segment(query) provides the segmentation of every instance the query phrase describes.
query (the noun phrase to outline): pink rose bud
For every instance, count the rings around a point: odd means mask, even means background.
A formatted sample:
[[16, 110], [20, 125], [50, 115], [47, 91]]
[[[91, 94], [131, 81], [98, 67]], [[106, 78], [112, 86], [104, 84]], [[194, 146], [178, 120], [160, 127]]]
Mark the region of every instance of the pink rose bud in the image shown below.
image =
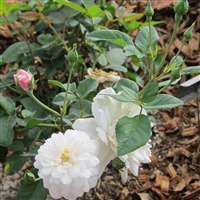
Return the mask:
[[16, 87], [18, 85], [22, 86], [20, 87], [26, 91], [28, 91], [30, 88], [31, 81], [32, 77], [29, 73], [24, 70], [20, 69], [17, 74], [14, 74], [14, 79]]

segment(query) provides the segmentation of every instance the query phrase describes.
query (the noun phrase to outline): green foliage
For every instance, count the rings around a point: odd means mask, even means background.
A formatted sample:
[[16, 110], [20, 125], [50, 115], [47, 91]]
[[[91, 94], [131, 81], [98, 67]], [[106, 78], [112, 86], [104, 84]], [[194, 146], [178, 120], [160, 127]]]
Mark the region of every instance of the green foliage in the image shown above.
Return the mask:
[[107, 41], [117, 44], [121, 46], [131, 45], [133, 44], [132, 39], [132, 38], [127, 35], [126, 34], [121, 32], [117, 30], [97, 30], [99, 31], [95, 31], [86, 35], [86, 38], [91, 40], [94, 41]]
[[139, 89], [136, 83], [135, 82], [128, 79], [122, 78], [124, 79], [121, 79], [117, 82], [116, 87], [118, 91], [119, 91], [123, 90], [123, 86], [124, 86], [132, 90], [136, 93], [138, 93]]
[[144, 90], [141, 91], [140, 95], [142, 96], [141, 98], [143, 103], [149, 103], [153, 101], [155, 99], [158, 92], [159, 86], [159, 84], [154, 82], [149, 82], [151, 83], [148, 83], [144, 89]]
[[[93, 79], [89, 78], [91, 79], [86, 79], [80, 82], [76, 90], [76, 95], [81, 99], [82, 99], [86, 98], [89, 94], [89, 93], [93, 91], [97, 88], [98, 84], [96, 80], [94, 79]], [[87, 91], [86, 89], [87, 87]]]
[[41, 180], [35, 181], [34, 183], [30, 184], [31, 183], [27, 183], [23, 180], [22, 179], [20, 187], [18, 192], [17, 199], [23, 200], [27, 200], [46, 199], [48, 192], [48, 190], [44, 188], [43, 183], [43, 181]]
[[179, 106], [183, 104], [183, 102], [179, 99], [170, 95], [164, 94], [159, 94], [155, 99], [155, 100], [147, 104], [144, 104], [144, 107], [146, 110], [159, 109], [173, 108]]
[[[149, 53], [150, 44], [149, 35], [150, 34], [149, 31], [149, 27], [143, 27], [143, 29], [142, 27], [136, 37], [135, 42], [136, 45], [140, 51], [140, 52], [145, 54]], [[152, 35], [152, 39], [153, 49], [155, 49], [158, 41], [159, 39], [159, 38], [158, 34], [156, 30], [152, 25], [151, 27]]]
[[147, 142], [148, 141], [151, 134], [151, 127], [150, 122], [148, 116], [143, 115], [139, 115], [132, 118], [126, 117], [126, 116], [122, 118], [117, 122], [116, 129], [116, 135], [118, 144], [117, 151], [118, 156], [122, 156], [135, 150], [142, 146], [144, 146]]
[[8, 175], [12, 175], [14, 174], [21, 169], [27, 160], [27, 158], [20, 155], [23, 153], [19, 151], [20, 152], [15, 152], [11, 155], [6, 158], [6, 164], [4, 169], [4, 173]]
[[119, 101], [126, 102], [130, 102], [139, 103], [138, 100], [138, 94], [133, 90], [127, 87], [123, 86], [121, 86], [122, 89], [121, 93], [115, 94], [110, 94], [108, 95]]

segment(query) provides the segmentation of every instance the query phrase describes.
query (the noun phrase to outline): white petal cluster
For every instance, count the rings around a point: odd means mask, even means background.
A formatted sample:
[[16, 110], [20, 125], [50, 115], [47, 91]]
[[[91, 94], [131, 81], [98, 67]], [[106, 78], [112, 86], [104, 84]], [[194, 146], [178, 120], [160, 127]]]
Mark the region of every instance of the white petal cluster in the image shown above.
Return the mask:
[[[116, 94], [112, 88], [107, 88], [98, 93], [94, 100], [92, 104], [92, 111], [94, 118], [89, 119], [80, 119], [76, 120], [73, 126], [74, 130], [82, 130], [88, 133], [95, 135], [96, 139], [99, 139], [107, 147], [107, 151], [110, 147], [109, 154], [111, 159], [117, 157], [117, 144], [115, 128], [117, 123], [119, 119], [125, 116], [133, 117], [139, 114], [141, 110], [140, 106], [132, 103], [122, 102], [116, 100], [107, 94]], [[125, 182], [127, 179], [127, 170], [130, 170], [134, 175], [138, 175], [138, 168], [141, 163], [147, 163], [151, 161], [149, 157], [151, 154], [150, 150], [151, 146], [148, 142], [147, 144], [132, 152], [123, 156], [118, 157], [125, 163], [125, 168], [121, 172], [122, 178]], [[146, 112], [143, 108], [142, 114], [146, 114]], [[101, 163], [101, 158], [100, 161]]]
[[64, 134], [60, 133], [56, 134], [52, 134], [51, 138], [47, 139], [45, 143], [42, 145], [38, 151], [38, 155], [36, 155], [34, 165], [39, 171], [38, 173], [39, 177], [43, 179], [44, 187], [48, 189], [51, 196], [56, 199], [63, 197], [70, 200], [82, 196], [84, 192], [88, 192], [90, 189], [96, 185], [98, 177], [98, 172], [99, 160], [97, 156], [99, 152], [99, 148], [97, 143], [88, 136], [85, 132], [74, 130], [67, 130]]

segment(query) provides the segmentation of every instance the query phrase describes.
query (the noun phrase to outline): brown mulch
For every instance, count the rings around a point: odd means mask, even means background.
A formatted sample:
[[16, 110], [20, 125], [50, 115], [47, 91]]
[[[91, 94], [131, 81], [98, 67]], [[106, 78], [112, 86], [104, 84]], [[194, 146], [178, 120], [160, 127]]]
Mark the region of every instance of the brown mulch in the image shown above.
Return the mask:
[[[119, 172], [109, 165], [103, 174], [96, 187], [78, 200], [133, 200], [190, 200], [200, 200], [200, 135], [198, 125], [197, 100], [193, 100], [184, 104], [184, 105], [174, 109], [160, 110], [154, 110], [151, 114], [157, 121], [157, 125], [153, 128], [152, 137], [152, 155], [150, 164], [141, 165], [139, 176], [135, 177], [130, 173], [127, 183], [122, 183]], [[173, 44], [169, 54], [168, 59], [174, 56], [180, 47], [183, 33], [195, 20], [194, 36], [182, 50], [180, 55], [186, 58], [184, 67], [200, 65], [200, 0], [189, 0], [190, 6], [189, 12], [183, 19], [177, 33], [176, 39]], [[155, 9], [154, 21], [163, 20], [167, 22], [156, 27], [160, 37], [159, 43], [163, 52], [165, 51], [173, 30], [174, 24], [173, 16], [174, 14], [171, 4], [175, 0], [151, 0], [152, 4]], [[2, 53], [14, 40], [9, 31], [5, 26], [0, 26], [0, 53]], [[147, 2], [146, 0], [139, 0], [137, 1], [128, 1], [127, 6], [131, 6], [135, 8], [135, 12], [143, 12]], [[173, 94], [174, 88], [173, 86], [166, 92]], [[181, 78], [182, 83], [192, 76]], [[135, 38], [138, 29], [131, 34]]]

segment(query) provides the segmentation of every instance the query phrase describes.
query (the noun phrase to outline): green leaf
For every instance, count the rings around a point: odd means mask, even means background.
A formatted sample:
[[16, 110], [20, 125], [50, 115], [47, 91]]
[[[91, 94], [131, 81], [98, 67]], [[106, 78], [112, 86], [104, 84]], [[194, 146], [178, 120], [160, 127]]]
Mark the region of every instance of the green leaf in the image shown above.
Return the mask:
[[106, 57], [106, 55], [105, 54], [101, 54], [98, 58], [98, 63], [103, 66], [106, 66], [108, 63]]
[[[66, 90], [68, 84], [67, 83], [63, 84], [61, 82], [54, 80], [48, 80], [48, 83], [51, 84], [55, 85], [65, 90]], [[74, 93], [76, 89], [76, 84], [75, 83], [71, 83], [69, 86], [69, 88], [68, 92], [70, 93]]]
[[33, 115], [30, 113], [32, 116], [32, 117], [36, 118], [40, 118], [42, 119], [46, 117], [49, 113], [42, 107], [29, 97], [23, 97], [19, 98], [19, 101], [22, 103], [26, 110], [28, 110], [33, 113], [35, 114]]
[[112, 48], [111, 51], [110, 49], [106, 55], [108, 62], [112, 65], [119, 65], [119, 66], [123, 64], [125, 62], [126, 58], [127, 57], [123, 54], [123, 50], [120, 48]]
[[128, 45], [124, 47], [124, 52], [125, 50], [124, 54], [127, 56], [135, 56], [140, 59], [144, 57], [145, 55], [140, 52], [134, 45]]
[[13, 10], [17, 9], [19, 7], [19, 3], [13, 3], [9, 4], [8, 8], [5, 12], [6, 16], [8, 14]]
[[54, 1], [65, 5], [81, 13], [86, 14], [87, 12], [88, 11], [79, 5], [75, 3], [64, 0], [56, 0]]
[[13, 111], [14, 113], [15, 107], [15, 103], [11, 98], [7, 97], [5, 97], [0, 94], [0, 104], [4, 109], [7, 113], [9, 116]]
[[[42, 130], [42, 128], [40, 127], [35, 127], [29, 130], [28, 131], [25, 135], [24, 137], [24, 141], [29, 148], [30, 149], [34, 148], [35, 142], [37, 141], [41, 134]], [[43, 137], [42, 139], [44, 139]]]
[[[64, 98], [66, 93], [64, 92], [62, 92], [57, 95], [55, 97], [52, 102], [54, 104], [62, 107], [64, 104]], [[77, 97], [74, 95], [68, 93], [67, 100], [67, 105], [69, 105], [73, 102], [77, 100]]]
[[192, 66], [182, 69], [181, 74], [182, 75], [196, 74], [200, 74], [200, 66]]
[[0, 5], [1, 5], [0, 8], [0, 16], [4, 15], [6, 12], [6, 11], [8, 8], [9, 7], [5, 0], [1, 0]]
[[19, 7], [19, 3], [12, 3], [8, 5], [5, 0], [1, 0], [0, 5], [0, 16], [4, 15], [8, 15], [11, 11], [17, 9]]
[[87, 8], [91, 5], [92, 5], [96, 4], [94, 2], [94, 0], [81, 0], [81, 1], [86, 8]]
[[29, 110], [24, 109], [21, 111], [21, 116], [22, 114], [23, 118], [33, 117], [35, 113], [36, 112], [33, 112]]
[[4, 90], [6, 90], [7, 86], [11, 86], [14, 82], [13, 75], [17, 72], [8, 72], [8, 73], [4, 75], [1, 79], [0, 88], [0, 92]]
[[57, 9], [52, 9], [48, 10], [45, 12], [45, 16], [49, 17], [47, 18], [49, 19], [53, 19], [52, 23], [57, 24], [64, 24], [66, 21], [75, 16], [80, 13], [75, 10], [71, 8], [66, 6], [63, 6]]
[[32, 120], [29, 120], [25, 128], [25, 129], [29, 129], [33, 128], [39, 124], [43, 122], [43, 120], [34, 119], [30, 119]]
[[123, 19], [119, 19], [119, 22], [123, 23], [124, 22], [133, 21], [141, 19], [144, 15], [143, 13], [136, 13], [138, 14], [134, 13], [132, 15], [124, 16], [123, 15]]
[[21, 154], [21, 156], [26, 156], [24, 157], [31, 156], [36, 156], [38, 153], [38, 149], [41, 147], [39, 146], [34, 146], [31, 150], [26, 153]]
[[172, 85], [177, 83], [180, 79], [177, 79], [177, 80], [171, 83], [170, 82], [172, 81], [168, 80], [160, 82], [159, 83], [159, 87], [161, 87], [169, 84], [170, 83]]
[[124, 78], [120, 79], [117, 83], [117, 86], [116, 87], [118, 92], [124, 89], [123, 88], [122, 86], [124, 86], [132, 90], [136, 93], [138, 93], [139, 89], [137, 85], [137, 84], [133, 81], [129, 79]]
[[153, 101], [156, 97], [159, 87], [159, 84], [154, 82], [151, 82], [147, 84], [141, 93], [142, 97], [142, 101], [145, 103], [149, 103]]
[[135, 150], [145, 145], [148, 141], [150, 137], [151, 133], [151, 127], [150, 122], [148, 116], [142, 115], [138, 115], [132, 118], [126, 117], [126, 116], [122, 118], [117, 122], [116, 129], [116, 136], [118, 144], [117, 151], [118, 156], [122, 156]]
[[27, 159], [26, 157], [22, 157], [21, 154], [23, 152], [14, 152], [14, 153], [7, 157], [6, 160], [6, 164], [4, 169], [4, 173], [7, 175], [12, 175], [19, 171], [23, 166], [25, 163]]
[[147, 104], [144, 104], [143, 106], [146, 110], [159, 109], [173, 108], [178, 106], [183, 105], [183, 101], [182, 101], [179, 99], [170, 95], [164, 94], [160, 94], [158, 95], [157, 95], [156, 99], [153, 101]]
[[48, 34], [41, 34], [37, 37], [37, 41], [41, 44], [49, 46], [50, 45], [54, 43], [56, 39], [56, 37], [51, 35], [52, 34], [46, 33]]
[[92, 114], [91, 107], [91, 102], [86, 100], [82, 100], [81, 102], [76, 102], [75, 105], [74, 103], [70, 109], [69, 114], [72, 114], [78, 117], [78, 118], [83, 117], [87, 117], [91, 115]]
[[57, 86], [64, 89], [63, 84], [61, 82], [54, 80], [48, 80], [48, 84], [56, 85]]
[[43, 185], [43, 181], [41, 178], [40, 180], [33, 183], [29, 184], [22, 180], [17, 196], [17, 200], [46, 200], [48, 192], [48, 191]]
[[[149, 27], [143, 27], [143, 29], [142, 27], [136, 37], [135, 42], [136, 46], [137, 46], [141, 53], [147, 54], [149, 53], [150, 43], [149, 31]], [[151, 25], [152, 35], [152, 40], [153, 48], [155, 49], [156, 46], [159, 39], [158, 33], [157, 33], [156, 29], [152, 26]]]
[[8, 16], [8, 21], [10, 22], [14, 22], [18, 20], [19, 15], [18, 14], [18, 10], [17, 9], [12, 11], [11, 11]]
[[87, 15], [89, 15], [91, 17], [101, 17], [105, 15], [105, 13], [101, 8], [100, 10], [99, 6], [95, 5], [90, 5], [87, 9]]
[[[75, 83], [71, 83], [69, 86], [68, 92], [72, 94], [75, 92], [76, 88], [76, 84]], [[67, 84], [62, 84], [64, 89], [66, 90], [67, 89], [67, 85], [69, 84], [65, 83]]]
[[116, 71], [127, 72], [127, 68], [123, 66], [115, 64], [112, 64], [108, 65], [104, 68], [109, 69], [111, 69]]
[[86, 79], [80, 82], [78, 86], [76, 91], [76, 95], [81, 99], [82, 99], [86, 98], [89, 94], [91, 92], [95, 90], [98, 86], [98, 84], [96, 80], [91, 78], [87, 78], [89, 79]]
[[0, 126], [1, 124], [0, 133], [0, 145], [4, 147], [7, 147], [11, 145], [9, 144], [11, 144], [14, 137], [14, 133], [13, 128], [16, 122], [16, 116], [8, 116], [6, 112], [5, 112], [3, 108], [0, 107]]
[[135, 94], [135, 91], [131, 89], [124, 86], [121, 86], [122, 90], [120, 93], [116, 94], [111, 94], [107, 95], [110, 96], [119, 101], [125, 102], [129, 102], [140, 103], [136, 100], [138, 100], [138, 96], [136, 92]]
[[[29, 49], [25, 41], [21, 42], [18, 42], [13, 44], [6, 49], [2, 55], [2, 61], [6, 63], [9, 63], [17, 61], [21, 58], [22, 55], [29, 52]], [[32, 51], [40, 49], [41, 47], [40, 45], [36, 43], [32, 43], [31, 45], [30, 43], [30, 49], [31, 47]]]
[[9, 149], [12, 151], [23, 151], [24, 149], [24, 145], [22, 141], [20, 140], [17, 140], [13, 141], [13, 142], [10, 147]]
[[92, 32], [86, 35], [86, 38], [91, 40], [94, 41], [98, 41], [102, 40], [110, 42], [123, 46], [129, 45], [133, 45], [133, 42], [131, 37], [124, 33], [117, 30], [99, 30]]
[[116, 158], [111, 161], [111, 164], [118, 170], [123, 169], [125, 167], [125, 163], [120, 159], [119, 158], [119, 157]]

